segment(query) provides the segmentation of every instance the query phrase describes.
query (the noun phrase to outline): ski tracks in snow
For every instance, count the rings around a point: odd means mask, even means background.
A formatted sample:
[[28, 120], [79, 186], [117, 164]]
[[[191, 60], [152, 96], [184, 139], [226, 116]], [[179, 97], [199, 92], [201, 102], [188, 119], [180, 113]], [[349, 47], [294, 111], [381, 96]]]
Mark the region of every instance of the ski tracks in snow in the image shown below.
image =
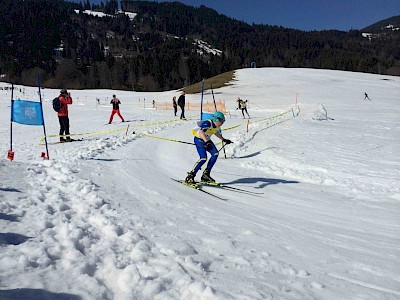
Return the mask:
[[[201, 280], [197, 281], [194, 277], [201, 278], [204, 271], [199, 264], [178, 256], [171, 251], [171, 255], [165, 255], [169, 249], [158, 248], [137, 232], [134, 224], [125, 224], [117, 212], [107, 200], [99, 197], [96, 185], [90, 181], [79, 178], [78, 168], [82, 159], [92, 158], [102, 153], [134, 141], [133, 137], [114, 137], [106, 139], [92, 141], [80, 147], [70, 148], [67, 159], [45, 161], [29, 165], [26, 171], [23, 167], [16, 174], [26, 173], [30, 187], [26, 191], [21, 191], [20, 207], [14, 207], [5, 202], [1, 204], [2, 211], [19, 220], [19, 228], [27, 236], [23, 243], [13, 248], [7, 247], [2, 258], [10, 266], [10, 270], [19, 269], [18, 273], [2, 270], [1, 281], [17, 288], [24, 286], [71, 293], [81, 296], [85, 299], [165, 299], [192, 298], [211, 299], [215, 297], [231, 298], [223, 293], [214, 291]], [[26, 220], [37, 220], [33, 225], [24, 222], [25, 216], [31, 215]], [[42, 286], [41, 282], [53, 282], [50, 286]], [[57, 154], [64, 153], [60, 149]], [[57, 282], [50, 278], [58, 278]], [[189, 275], [199, 273], [199, 276]]]
[[[231, 154], [233, 158], [238, 158], [257, 148], [265, 150], [254, 153], [263, 155], [263, 159], [248, 159], [241, 161], [241, 165], [245, 168], [259, 170], [285, 178], [295, 179], [300, 181], [319, 185], [336, 186], [346, 190], [358, 197], [364, 197], [368, 195], [387, 195], [388, 199], [398, 199], [400, 192], [397, 182], [398, 174], [393, 167], [393, 162], [388, 163], [388, 168], [378, 172], [371, 172], [369, 165], [373, 159], [368, 155], [355, 151], [351, 146], [347, 150], [329, 139], [336, 139], [335, 133], [341, 131], [335, 130], [336, 126], [344, 126], [342, 121], [337, 124], [323, 123], [314, 120], [315, 115], [319, 113], [320, 105], [300, 104], [302, 113], [296, 118], [271, 119], [267, 122], [255, 123], [249, 127], [249, 132], [237, 131], [233, 139], [235, 143]], [[313, 126], [326, 126], [326, 136], [314, 136], [308, 139], [304, 138], [304, 132], [286, 129], [276, 135], [272, 128], [267, 134], [265, 130], [273, 126], [288, 121], [285, 126], [290, 126], [291, 122], [298, 122], [297, 127], [308, 132], [307, 135], [311, 135]], [[325, 143], [330, 140], [330, 152], [314, 151], [319, 147], [318, 143], [322, 143], [321, 139]], [[325, 163], [327, 156], [336, 156], [338, 164], [333, 166]], [[340, 163], [347, 165], [354, 165], [354, 172], [349, 172], [347, 167], [343, 167]], [[283, 141], [288, 149], [279, 149], [281, 139], [290, 141]], [[318, 153], [321, 157], [307, 157], [307, 153]], [[276, 146], [265, 148], [266, 141]], [[262, 152], [268, 149], [268, 155]], [[352, 126], [347, 124], [345, 126]]]
[[[253, 299], [269, 299], [278, 294], [288, 299], [295, 299], [304, 295], [314, 295], [313, 290], [324, 288], [321, 284], [310, 280], [308, 271], [299, 269], [287, 263], [272, 258], [270, 254], [247, 249], [248, 243], [240, 242], [241, 237], [233, 235], [221, 240], [221, 232], [215, 229], [209, 234], [201, 233], [200, 236], [212, 235], [206, 240], [184, 241], [177, 239], [177, 245], [151, 242], [141, 234], [141, 224], [135, 224], [134, 219], [121, 218], [121, 213], [106, 199], [99, 196], [98, 188], [93, 182], [79, 177], [79, 168], [85, 167], [84, 160], [93, 158], [103, 153], [135, 141], [135, 137], [114, 137], [106, 139], [96, 140], [68, 149], [68, 158], [61, 160], [51, 160], [32, 164], [27, 169], [30, 193], [23, 205], [23, 209], [36, 220], [36, 224], [25, 224], [21, 218], [22, 225], [29, 227], [29, 244], [19, 246], [4, 257], [18, 265], [19, 273], [5, 274], [6, 281], [15, 283], [17, 288], [22, 281], [31, 278], [29, 285], [53, 291], [71, 292], [86, 299], [237, 299], [237, 297], [249, 297]], [[162, 230], [158, 233], [174, 239], [174, 231]], [[242, 271], [244, 277], [238, 278], [229, 273], [233, 269]], [[52, 286], [41, 286], [36, 278], [45, 278], [44, 282], [52, 282]], [[156, 233], [160, 225], [148, 222], [144, 225], [155, 227], [150, 230]], [[293, 288], [285, 289], [276, 285], [277, 281]], [[242, 238], [251, 237], [252, 233], [244, 233]], [[229, 226], [229, 220], [224, 220], [225, 224], [220, 226]], [[206, 224], [207, 216], [203, 219], [198, 221]], [[237, 280], [244, 281], [237, 287]], [[274, 283], [268, 284], [268, 277]], [[58, 154], [65, 153], [61, 148]], [[225, 290], [228, 285], [232, 290]], [[57, 282], [50, 278], [58, 278]]]

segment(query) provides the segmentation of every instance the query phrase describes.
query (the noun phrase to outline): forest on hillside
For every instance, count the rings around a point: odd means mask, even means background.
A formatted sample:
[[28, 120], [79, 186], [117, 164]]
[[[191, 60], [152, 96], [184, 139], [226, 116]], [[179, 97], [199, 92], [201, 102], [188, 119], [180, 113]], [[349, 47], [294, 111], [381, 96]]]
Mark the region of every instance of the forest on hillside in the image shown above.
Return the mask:
[[[1, 0], [0, 5], [0, 80], [35, 86], [37, 74], [41, 77], [42, 85], [48, 87], [120, 89], [142, 91], [158, 91], [180, 88], [227, 71], [250, 66], [264, 67], [321, 68], [395, 75], [400, 75], [400, 31], [375, 32], [373, 38], [363, 37], [361, 31], [354, 30], [347, 32], [333, 30], [308, 32], [275, 26], [248, 24], [222, 15], [204, 6], [196, 8], [176, 2], [120, 1], [114, 0], [91, 6], [89, 0], [78, 3], [56, 0]], [[104, 13], [103, 17], [85, 13], [85, 9]], [[136, 12], [134, 19], [122, 11]], [[207, 44], [210, 50], [200, 47], [198, 41]]]

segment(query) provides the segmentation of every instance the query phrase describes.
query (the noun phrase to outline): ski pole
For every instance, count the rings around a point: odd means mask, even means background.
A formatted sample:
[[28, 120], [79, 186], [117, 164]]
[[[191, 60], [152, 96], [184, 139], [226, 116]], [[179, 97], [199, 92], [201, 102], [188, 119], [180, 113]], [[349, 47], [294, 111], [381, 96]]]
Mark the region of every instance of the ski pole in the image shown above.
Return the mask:
[[226, 144], [225, 145], [223, 141], [222, 144], [223, 142], [223, 147], [222, 147], [224, 154], [225, 159], [227, 159], [225, 148]]
[[142, 133], [140, 135], [151, 138], [163, 140], [174, 142], [182, 143], [184, 144], [195, 145], [194, 143], [183, 141], [167, 138], [151, 135], [146, 134]]
[[223, 145], [219, 151], [218, 150], [218, 154], [221, 150], [224, 150], [224, 154], [226, 160], [227, 156], [226, 158], [225, 146], [228, 145], [223, 143], [225, 142], [222, 142], [222, 146]]

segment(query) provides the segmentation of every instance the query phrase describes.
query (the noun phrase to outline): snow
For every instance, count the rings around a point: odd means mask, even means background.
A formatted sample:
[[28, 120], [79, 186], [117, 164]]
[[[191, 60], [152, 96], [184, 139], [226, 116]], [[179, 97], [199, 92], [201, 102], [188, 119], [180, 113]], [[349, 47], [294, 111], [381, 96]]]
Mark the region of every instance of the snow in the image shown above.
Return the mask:
[[[151, 109], [151, 101], [171, 101], [179, 92], [146, 93], [103, 90], [70, 90], [75, 103], [70, 106], [71, 133], [93, 133], [82, 136], [83, 142], [49, 145], [50, 160], [39, 159], [46, 147], [38, 145], [43, 135], [42, 127], [13, 124], [15, 161], [5, 159], [9, 146], [10, 91], [8, 83], [0, 83], [0, 152], [4, 155], [0, 162], [0, 298], [19, 299], [400, 299], [400, 285], [400, 185], [400, 132], [400, 78], [387, 76], [326, 70], [263, 68], [237, 70], [231, 85], [214, 90], [215, 98], [225, 100], [229, 111], [223, 135], [235, 143], [226, 147], [227, 160], [222, 152], [211, 174], [219, 181], [234, 187], [264, 193], [252, 195], [210, 187], [204, 189], [229, 200], [222, 201], [173, 181], [170, 177], [183, 179], [198, 158], [194, 146], [159, 139], [147, 138], [143, 134], [192, 142], [191, 130], [200, 112], [187, 111], [188, 121], [181, 121], [170, 112]], [[58, 134], [58, 121], [50, 103], [59, 90], [42, 89], [47, 135]], [[106, 125], [111, 109], [109, 102], [113, 93], [122, 101], [121, 112], [128, 123], [121, 123], [117, 115], [112, 125]], [[14, 99], [38, 100], [37, 88], [17, 86]], [[250, 125], [236, 108], [236, 98], [249, 99]], [[200, 101], [200, 94], [186, 96], [188, 101]], [[371, 101], [364, 101], [364, 91], [369, 94]]]
[[196, 51], [201, 55], [205, 54], [204, 53], [204, 52], [206, 53], [215, 55], [220, 56], [222, 55], [222, 51], [217, 49], [212, 48], [207, 42], [201, 40], [195, 39], [195, 42], [192, 44], [196, 45], [199, 49]]
[[[100, 12], [89, 10], [84, 10], [83, 13], [89, 15], [99, 17], [114, 17], [113, 15], [102, 13], [104, 12]], [[75, 10], [75, 13], [79, 14], [80, 11], [79, 10]]]
[[389, 29], [393, 31], [398, 30], [400, 30], [400, 28], [396, 27], [393, 27], [395, 26], [390, 24], [388, 25], [383, 28], [388, 29]]
[[[102, 18], [103, 17], [115, 17], [115, 15], [106, 14], [106, 13], [89, 10], [84, 10], [83, 13], [89, 15]], [[128, 16], [130, 20], [132, 20], [136, 17], [137, 13], [127, 12], [119, 11], [116, 13], [120, 14], [124, 14]], [[80, 11], [79, 10], [75, 10], [75, 13], [79, 14]]]
[[133, 20], [137, 15], [137, 13], [127, 12], [120, 12], [118, 13], [123, 13], [128, 16], [130, 20]]

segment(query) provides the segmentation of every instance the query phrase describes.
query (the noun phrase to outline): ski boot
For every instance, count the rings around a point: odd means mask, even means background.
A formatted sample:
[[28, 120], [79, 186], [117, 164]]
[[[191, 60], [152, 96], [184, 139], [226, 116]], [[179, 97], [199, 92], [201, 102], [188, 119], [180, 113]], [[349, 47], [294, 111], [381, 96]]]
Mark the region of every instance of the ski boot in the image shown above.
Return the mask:
[[202, 175], [201, 180], [201, 181], [206, 182], [215, 182], [215, 181], [210, 175], [210, 170], [206, 169], [206, 171], [205, 169]]
[[191, 171], [192, 172], [188, 172], [188, 174], [185, 180], [186, 183], [189, 184], [194, 184], [195, 182], [195, 180], [194, 179], [196, 174], [195, 173]]

